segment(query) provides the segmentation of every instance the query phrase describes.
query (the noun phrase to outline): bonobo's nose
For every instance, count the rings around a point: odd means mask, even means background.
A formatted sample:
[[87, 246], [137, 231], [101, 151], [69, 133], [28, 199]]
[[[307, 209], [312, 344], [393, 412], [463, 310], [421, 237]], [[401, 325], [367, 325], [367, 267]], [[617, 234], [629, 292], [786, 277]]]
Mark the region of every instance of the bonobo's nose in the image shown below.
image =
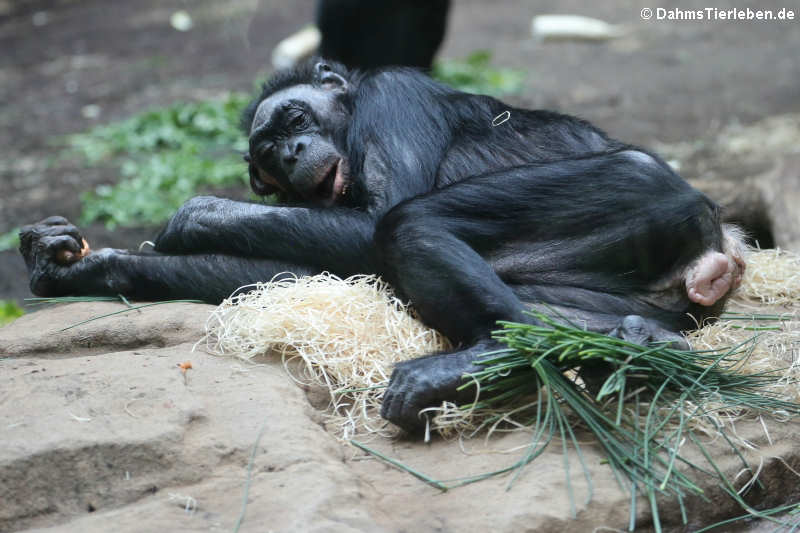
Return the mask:
[[284, 144], [282, 155], [282, 159], [285, 165], [290, 166], [297, 162], [297, 160], [301, 157], [302, 153], [311, 144], [311, 138], [307, 135], [301, 135], [291, 139]]

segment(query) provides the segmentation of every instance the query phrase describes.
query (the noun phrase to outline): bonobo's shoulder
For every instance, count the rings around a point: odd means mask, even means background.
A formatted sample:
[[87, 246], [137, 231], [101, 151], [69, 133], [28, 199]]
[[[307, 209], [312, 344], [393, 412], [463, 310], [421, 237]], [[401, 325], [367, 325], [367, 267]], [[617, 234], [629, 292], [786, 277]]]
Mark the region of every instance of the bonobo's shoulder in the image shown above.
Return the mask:
[[377, 89], [383, 91], [389, 91], [393, 90], [402, 91], [430, 92], [446, 94], [458, 93], [455, 90], [435, 80], [420, 70], [407, 67], [389, 67], [369, 71], [361, 75], [360, 86], [372, 90]]
[[433, 81], [430, 77], [418, 69], [409, 67], [395, 66], [390, 67], [383, 67], [361, 72], [362, 81], [370, 80], [374, 82], [381, 83], [394, 80], [413, 80], [422, 81], [426, 80]]

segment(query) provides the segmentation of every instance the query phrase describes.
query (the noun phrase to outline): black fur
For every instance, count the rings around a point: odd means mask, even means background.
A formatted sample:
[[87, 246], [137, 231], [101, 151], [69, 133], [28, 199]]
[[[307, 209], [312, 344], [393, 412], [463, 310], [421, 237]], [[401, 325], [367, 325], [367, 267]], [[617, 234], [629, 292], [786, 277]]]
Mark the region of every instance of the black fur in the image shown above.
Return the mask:
[[[455, 399], [460, 377], [490, 343], [487, 336], [497, 320], [531, 320], [522, 311], [530, 305], [554, 309], [594, 330], [624, 335], [626, 324], [636, 324], [637, 339], [673, 340], [678, 332], [713, 312], [687, 300], [681, 270], [707, 250], [722, 250], [722, 237], [717, 207], [673, 172], [661, 159], [645, 150], [616, 141], [583, 120], [555, 113], [514, 108], [492, 98], [457, 92], [409, 68], [350, 73], [341, 65], [308, 64], [275, 76], [243, 114], [243, 125], [249, 133], [260, 102], [299, 84], [314, 87], [316, 102], [325, 102], [326, 116], [318, 109], [294, 126], [271, 123], [255, 132], [250, 154], [256, 173], [267, 170], [293, 204], [272, 206], [205, 197], [187, 201], [156, 240], [156, 254], [103, 250], [69, 266], [56, 263], [55, 253], [67, 240], [74, 249], [76, 230], [62, 219], [23, 229], [22, 249], [31, 270], [31, 287], [36, 294], [113, 294], [160, 299], [189, 297], [217, 303], [238, 287], [288, 271], [306, 275], [328, 270], [342, 277], [360, 273], [379, 273], [417, 308], [423, 320], [462, 346], [452, 354], [428, 357], [398, 365], [385, 397], [383, 415], [406, 428], [415, 428], [419, 409], [444, 399]], [[348, 193], [321, 198], [335, 204], [319, 208], [318, 187], [336, 157], [348, 162]], [[507, 110], [508, 121], [493, 126], [493, 119]]]

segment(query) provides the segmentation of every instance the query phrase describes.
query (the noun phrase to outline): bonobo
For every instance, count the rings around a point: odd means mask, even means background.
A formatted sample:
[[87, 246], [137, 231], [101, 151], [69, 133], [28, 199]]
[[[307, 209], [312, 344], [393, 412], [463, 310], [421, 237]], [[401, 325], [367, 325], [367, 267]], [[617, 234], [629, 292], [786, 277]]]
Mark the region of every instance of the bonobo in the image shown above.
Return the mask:
[[395, 367], [382, 407], [382, 416], [411, 431], [420, 425], [419, 410], [443, 400], [459, 400], [456, 390], [464, 373], [474, 370], [477, 356], [493, 348], [490, 333], [498, 320], [531, 321], [523, 311], [532, 306], [560, 315], [585, 328], [639, 343], [682, 340], [678, 332], [718, 313], [744, 270], [739, 239], [733, 230], [720, 224], [718, 207], [673, 172], [656, 154], [612, 139], [586, 121], [548, 111], [516, 109], [493, 98], [462, 93], [442, 85], [415, 71], [400, 68], [354, 73], [337, 64], [319, 60], [273, 76], [243, 115], [250, 142], [247, 156], [251, 186], [258, 195], [278, 194], [279, 205], [240, 202], [212, 197], [193, 198], [180, 208], [156, 239], [153, 254], [102, 248], [82, 257], [82, 233], [62, 217], [53, 217], [21, 230], [21, 249], [31, 274], [31, 290], [42, 297], [73, 294], [122, 295], [140, 299], [196, 298], [217, 303], [238, 287], [288, 272], [304, 275], [329, 271], [342, 277], [360, 273], [379, 273], [415, 306], [423, 320], [458, 344], [456, 351], [409, 360]]

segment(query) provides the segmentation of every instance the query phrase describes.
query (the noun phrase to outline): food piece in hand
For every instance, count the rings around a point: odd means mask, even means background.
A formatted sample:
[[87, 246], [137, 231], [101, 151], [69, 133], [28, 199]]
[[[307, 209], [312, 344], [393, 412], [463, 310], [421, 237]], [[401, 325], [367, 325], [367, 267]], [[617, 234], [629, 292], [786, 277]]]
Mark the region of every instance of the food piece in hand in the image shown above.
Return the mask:
[[85, 257], [91, 253], [91, 249], [86, 239], [82, 237], [82, 247], [77, 253], [66, 249], [58, 251], [56, 255], [56, 262], [63, 265], [66, 265], [74, 263]]

